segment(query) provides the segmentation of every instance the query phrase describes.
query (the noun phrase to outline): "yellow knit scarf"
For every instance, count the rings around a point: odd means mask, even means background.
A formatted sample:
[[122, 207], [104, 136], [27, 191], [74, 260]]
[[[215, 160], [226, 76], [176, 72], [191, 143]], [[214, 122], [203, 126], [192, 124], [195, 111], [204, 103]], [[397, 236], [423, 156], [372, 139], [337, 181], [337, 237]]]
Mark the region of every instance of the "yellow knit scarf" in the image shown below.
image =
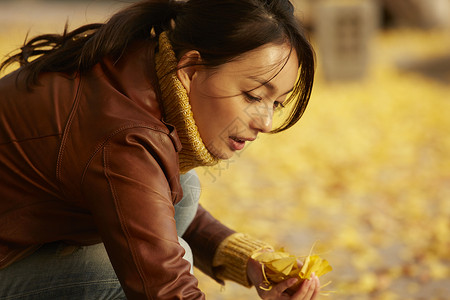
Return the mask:
[[166, 122], [175, 126], [182, 145], [182, 149], [179, 153], [179, 158], [180, 172], [185, 173], [191, 169], [200, 166], [210, 166], [217, 163], [218, 159], [211, 154], [205, 146], [201, 138], [192, 113], [187, 91], [179, 80], [176, 74], [177, 61], [176, 57], [166, 33], [162, 32], [159, 38], [159, 50], [156, 54], [155, 59], [157, 74], [162, 95], [162, 107], [164, 118]]

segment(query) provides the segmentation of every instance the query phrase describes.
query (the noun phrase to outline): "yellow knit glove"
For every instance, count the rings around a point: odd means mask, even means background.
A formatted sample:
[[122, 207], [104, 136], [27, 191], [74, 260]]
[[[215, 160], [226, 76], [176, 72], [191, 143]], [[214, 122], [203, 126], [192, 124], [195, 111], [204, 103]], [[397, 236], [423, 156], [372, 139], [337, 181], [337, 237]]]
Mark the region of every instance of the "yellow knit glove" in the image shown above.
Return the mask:
[[231, 280], [250, 288], [252, 285], [249, 281], [247, 274], [247, 266], [249, 258], [256, 252], [265, 249], [273, 249], [273, 247], [268, 244], [243, 233], [234, 233], [225, 239], [219, 246], [214, 257], [213, 262], [213, 267], [221, 267], [216, 275], [220, 280]]

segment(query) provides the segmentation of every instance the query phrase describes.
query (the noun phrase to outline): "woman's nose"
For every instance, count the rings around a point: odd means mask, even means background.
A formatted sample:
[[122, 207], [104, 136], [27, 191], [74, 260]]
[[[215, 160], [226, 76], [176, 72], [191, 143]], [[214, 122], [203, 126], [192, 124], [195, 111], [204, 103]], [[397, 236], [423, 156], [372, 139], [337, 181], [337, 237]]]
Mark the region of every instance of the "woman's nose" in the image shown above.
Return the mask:
[[267, 103], [260, 103], [260, 105], [255, 105], [254, 108], [251, 113], [251, 123], [250, 125], [252, 128], [264, 133], [267, 133], [271, 131], [272, 127], [273, 116], [274, 110], [273, 112], [273, 107], [268, 105]]

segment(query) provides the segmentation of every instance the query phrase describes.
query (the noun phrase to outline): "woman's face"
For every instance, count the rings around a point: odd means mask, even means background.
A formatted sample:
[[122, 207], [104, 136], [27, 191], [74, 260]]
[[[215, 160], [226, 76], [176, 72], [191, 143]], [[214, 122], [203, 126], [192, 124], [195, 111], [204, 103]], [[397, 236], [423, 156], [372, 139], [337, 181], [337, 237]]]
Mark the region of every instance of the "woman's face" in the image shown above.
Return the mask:
[[[193, 66], [179, 69], [177, 74], [188, 93], [195, 121], [204, 144], [211, 153], [221, 159], [231, 158], [235, 152], [243, 149], [246, 143], [253, 141], [260, 132], [269, 132], [272, 128], [272, 121], [274, 109], [281, 105], [294, 86], [297, 77], [298, 67], [297, 55], [288, 44], [279, 45], [273, 44], [268, 44], [246, 53], [238, 59], [213, 69], [208, 69], [203, 66]], [[191, 50], [180, 59], [179, 66], [202, 61], [199, 53]]]

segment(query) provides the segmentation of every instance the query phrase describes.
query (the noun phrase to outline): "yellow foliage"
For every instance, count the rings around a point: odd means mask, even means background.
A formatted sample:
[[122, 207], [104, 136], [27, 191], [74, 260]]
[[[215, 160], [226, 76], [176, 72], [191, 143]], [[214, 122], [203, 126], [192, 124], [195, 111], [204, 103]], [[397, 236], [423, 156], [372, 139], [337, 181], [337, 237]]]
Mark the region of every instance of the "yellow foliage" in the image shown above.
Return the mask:
[[[325, 276], [333, 282], [331, 299], [428, 299], [435, 300], [446, 299], [450, 291], [450, 168], [450, 86], [417, 73], [399, 71], [395, 66], [398, 59], [422, 60], [450, 54], [450, 34], [443, 32], [397, 31], [379, 33], [376, 42], [376, 50], [370, 75], [362, 81], [333, 83], [324, 81], [320, 76], [320, 53], [318, 53], [319, 68], [317, 80], [310, 103], [299, 124], [287, 131], [276, 135], [262, 136], [231, 161], [220, 174], [213, 168], [198, 170], [204, 189], [201, 202], [214, 214], [230, 226], [301, 253], [307, 251], [308, 245], [320, 239], [333, 271]], [[255, 299], [253, 292], [243, 292], [232, 284], [227, 284], [226, 290], [218, 295], [220, 299]], [[209, 295], [216, 296], [213, 282], [205, 282], [203, 276], [200, 285]]]
[[[274, 135], [261, 135], [233, 158], [216, 166], [197, 170], [202, 183], [201, 202], [212, 214], [234, 229], [251, 234], [276, 245], [283, 245], [299, 253], [306, 252], [313, 241], [321, 240], [334, 271], [325, 276], [333, 281], [333, 290], [338, 290], [329, 299], [361, 300], [378, 299], [447, 299], [450, 292], [450, 116], [450, 84], [432, 79], [422, 74], [401, 71], [396, 67], [400, 62], [424, 60], [450, 54], [450, 33], [442, 31], [390, 30], [376, 35], [368, 78], [353, 82], [326, 82], [321, 75], [321, 57], [318, 51], [318, 71], [312, 96], [308, 107], [299, 124], [285, 132]], [[31, 25], [16, 24], [9, 18], [0, 31], [0, 57], [21, 45], [28, 30], [31, 34], [54, 31], [61, 32], [70, 9], [65, 9], [57, 23], [47, 18]], [[200, 286], [209, 299], [236, 300], [257, 299], [256, 292], [228, 282], [223, 292], [217, 282], [196, 271]], [[276, 267], [288, 274], [294, 258], [282, 257]], [[82, 3], [81, 18], [75, 22], [70, 18], [71, 28], [86, 21], [86, 6]], [[104, 7], [97, 11], [104, 18], [106, 13]], [[275, 117], [286, 117], [286, 112], [280, 111]]]
[[319, 277], [331, 271], [332, 269], [328, 262], [317, 255], [311, 255], [306, 256], [300, 265], [299, 262], [301, 258], [290, 254], [281, 249], [282, 250], [270, 252], [266, 251], [262, 252], [257, 252], [251, 256], [253, 259], [261, 263], [263, 273], [265, 277], [265, 280], [263, 288], [271, 290], [273, 284], [281, 282], [289, 278], [297, 278], [298, 282], [292, 289], [294, 290], [305, 280], [311, 279], [311, 275], [314, 274]]

